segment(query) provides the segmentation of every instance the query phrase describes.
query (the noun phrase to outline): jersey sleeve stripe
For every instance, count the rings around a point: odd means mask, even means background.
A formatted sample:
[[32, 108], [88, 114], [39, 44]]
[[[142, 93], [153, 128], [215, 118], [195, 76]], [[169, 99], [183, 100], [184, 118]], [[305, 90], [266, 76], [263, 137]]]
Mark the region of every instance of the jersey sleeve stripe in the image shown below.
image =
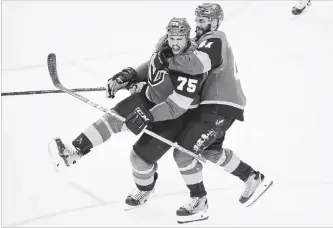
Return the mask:
[[237, 104], [233, 102], [224, 101], [214, 100], [207, 100], [203, 101], [199, 104], [215, 104], [226, 105], [234, 107], [239, 109], [244, 110], [245, 107], [241, 105]]
[[182, 95], [178, 93], [175, 90], [169, 97], [169, 99], [175, 103], [176, 105], [185, 110], [189, 109], [190, 105], [191, 106], [193, 99]]

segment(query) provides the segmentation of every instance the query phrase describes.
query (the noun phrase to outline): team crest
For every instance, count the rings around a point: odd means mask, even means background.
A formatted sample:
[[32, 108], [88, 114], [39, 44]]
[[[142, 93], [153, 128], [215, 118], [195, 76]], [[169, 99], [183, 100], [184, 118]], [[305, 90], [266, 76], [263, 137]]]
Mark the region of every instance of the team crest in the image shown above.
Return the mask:
[[165, 75], [168, 74], [167, 70], [161, 69], [163, 70], [157, 70], [157, 69], [156, 65], [159, 64], [159, 67], [160, 69], [162, 64], [161, 61], [156, 53], [152, 56], [149, 66], [148, 75], [148, 81], [151, 86], [155, 86], [163, 82], [164, 80]]

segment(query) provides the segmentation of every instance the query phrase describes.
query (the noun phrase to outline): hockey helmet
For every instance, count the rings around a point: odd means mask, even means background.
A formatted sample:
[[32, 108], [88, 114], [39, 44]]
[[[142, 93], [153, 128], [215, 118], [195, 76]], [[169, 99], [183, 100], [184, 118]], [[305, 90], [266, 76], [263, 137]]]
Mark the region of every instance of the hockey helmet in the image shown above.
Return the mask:
[[219, 23], [224, 19], [224, 14], [222, 8], [219, 4], [215, 3], [204, 3], [200, 5], [195, 9], [195, 14], [196, 16], [207, 17], [211, 20], [216, 19], [218, 19]]
[[189, 24], [186, 19], [187, 18], [175, 18], [175, 17], [171, 19], [166, 28], [168, 36], [169, 35], [185, 35], [188, 37], [190, 37], [190, 34], [191, 28]]

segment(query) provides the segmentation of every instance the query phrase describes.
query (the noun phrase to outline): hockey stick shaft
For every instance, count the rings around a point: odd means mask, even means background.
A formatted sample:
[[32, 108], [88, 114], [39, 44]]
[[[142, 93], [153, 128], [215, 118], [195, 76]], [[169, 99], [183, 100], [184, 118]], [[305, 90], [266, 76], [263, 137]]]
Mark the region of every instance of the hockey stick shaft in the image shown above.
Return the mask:
[[[95, 103], [84, 97], [66, 88], [61, 84], [61, 83], [57, 85], [57, 88], [65, 92], [82, 101], [102, 111], [115, 117], [120, 120], [120, 121], [125, 122], [125, 118], [115, 113], [110, 110], [105, 108], [100, 105]], [[153, 137], [158, 139], [163, 142], [197, 159], [201, 161], [202, 162], [206, 162], [206, 160], [200, 156], [192, 152], [165, 138], [145, 128], [144, 133], [145, 133]]]
[[[55, 93], [64, 93], [64, 91], [60, 90], [35, 90], [33, 91], [25, 91], [11, 92], [7, 92], [1, 93], [1, 96], [8, 96], [25, 95], [44, 94]], [[76, 92], [81, 92], [98, 91], [105, 91], [105, 87], [96, 87], [94, 88], [77, 88], [71, 89], [71, 91]]]
[[[120, 120], [120, 121], [125, 122], [125, 118], [115, 113], [110, 110], [105, 108], [100, 105], [95, 103], [84, 97], [68, 89], [62, 85], [60, 81], [57, 73], [56, 64], [56, 58], [55, 54], [51, 53], [48, 57], [48, 67], [51, 78], [52, 81], [55, 87], [90, 105], [96, 108], [105, 113], [107, 113], [115, 117]], [[147, 129], [146, 128], [143, 132], [157, 139], [182, 152], [187, 154], [192, 157], [200, 161], [205, 163], [206, 159], [178, 145], [178, 144], [171, 141]]]

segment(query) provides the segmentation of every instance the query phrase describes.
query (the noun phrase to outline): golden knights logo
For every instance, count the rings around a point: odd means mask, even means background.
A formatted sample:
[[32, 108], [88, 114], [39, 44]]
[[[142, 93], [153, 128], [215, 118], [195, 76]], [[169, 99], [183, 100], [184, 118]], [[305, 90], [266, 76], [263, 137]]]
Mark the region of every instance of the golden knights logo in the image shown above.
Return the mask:
[[148, 72], [148, 81], [151, 86], [155, 86], [163, 82], [164, 80], [165, 75], [168, 74], [167, 70], [164, 69], [165, 67], [157, 53], [154, 53], [150, 61]]

